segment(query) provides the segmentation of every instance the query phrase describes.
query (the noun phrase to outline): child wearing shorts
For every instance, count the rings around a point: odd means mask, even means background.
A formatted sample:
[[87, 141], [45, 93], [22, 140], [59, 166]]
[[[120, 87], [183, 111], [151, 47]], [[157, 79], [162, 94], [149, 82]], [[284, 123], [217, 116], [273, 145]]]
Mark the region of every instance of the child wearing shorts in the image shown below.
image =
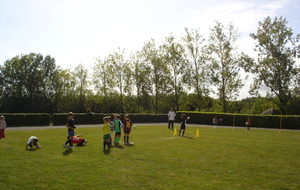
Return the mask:
[[181, 125], [180, 130], [178, 135], [179, 137], [182, 131], [182, 137], [184, 137], [184, 134], [185, 132], [187, 119], [190, 119], [190, 117], [188, 117], [184, 114], [182, 114], [181, 117]]
[[120, 120], [121, 116], [119, 115], [117, 115], [115, 121], [114, 120], [115, 132], [115, 145], [119, 145], [121, 134], [121, 129], [123, 126], [122, 122]]
[[124, 138], [124, 144], [129, 144], [129, 135], [131, 131], [132, 123], [132, 121], [130, 120], [128, 115], [125, 115], [124, 118], [124, 135], [125, 133]]
[[114, 129], [114, 122], [112, 121], [110, 116], [108, 116], [108, 122], [110, 126], [110, 137], [109, 146], [112, 147], [112, 139], [115, 132]]
[[68, 148], [67, 144], [69, 143], [69, 148], [76, 148], [73, 145], [73, 144], [72, 140], [73, 142], [74, 132], [75, 127], [76, 129], [75, 124], [74, 115], [71, 111], [68, 115], [68, 120], [66, 126], [68, 129], [68, 140], [62, 145], [66, 148]]
[[110, 126], [108, 122], [109, 121], [108, 117], [104, 117], [103, 119], [104, 123], [102, 128], [103, 130], [103, 148], [105, 149], [106, 144], [109, 149], [110, 147], [109, 143], [110, 139]]

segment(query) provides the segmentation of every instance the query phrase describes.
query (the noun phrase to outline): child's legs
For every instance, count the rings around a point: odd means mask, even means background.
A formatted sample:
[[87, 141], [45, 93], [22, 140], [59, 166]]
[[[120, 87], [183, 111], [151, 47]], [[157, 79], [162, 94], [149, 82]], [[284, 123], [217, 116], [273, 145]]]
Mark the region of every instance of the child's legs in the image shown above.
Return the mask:
[[5, 137], [4, 132], [5, 129], [0, 129], [0, 138], [4, 138]]
[[116, 132], [115, 135], [115, 143], [119, 143], [121, 134], [121, 132]]

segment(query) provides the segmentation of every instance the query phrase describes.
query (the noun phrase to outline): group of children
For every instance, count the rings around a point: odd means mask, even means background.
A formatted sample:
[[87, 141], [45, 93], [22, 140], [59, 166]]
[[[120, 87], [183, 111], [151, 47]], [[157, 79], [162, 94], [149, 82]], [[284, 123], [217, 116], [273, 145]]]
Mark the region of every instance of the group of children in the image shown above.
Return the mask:
[[116, 114], [113, 114], [114, 118], [112, 121], [110, 116], [107, 116], [103, 118], [104, 123], [103, 126], [103, 148], [105, 149], [106, 145], [109, 148], [113, 147], [112, 146], [113, 136], [114, 138], [114, 144], [115, 146], [119, 145], [121, 136], [121, 132], [123, 128], [124, 136], [124, 144], [127, 145], [129, 144], [129, 135], [131, 131], [132, 125], [132, 121], [130, 120], [128, 115], [125, 115], [124, 118], [124, 122], [121, 121], [121, 116]]
[[[107, 147], [110, 148], [112, 147], [112, 140], [114, 136], [114, 144], [115, 146], [119, 145], [121, 136], [121, 130], [123, 129], [125, 135], [124, 136], [124, 143], [125, 145], [129, 144], [129, 135], [131, 131], [132, 123], [128, 115], [124, 115], [124, 122], [121, 121], [121, 116], [116, 114], [113, 114], [114, 118], [112, 121], [110, 116], [107, 116], [103, 118], [103, 122], [104, 122], [102, 129], [103, 129], [103, 148]], [[77, 145], [82, 145], [84, 146], [87, 142], [86, 140], [81, 138], [77, 135], [78, 136], [74, 136], [75, 123], [74, 116], [74, 115], [71, 111], [68, 115], [68, 120], [66, 126], [68, 129], [68, 138], [66, 142], [62, 145], [66, 148], [75, 148], [72, 143], [77, 143]]]

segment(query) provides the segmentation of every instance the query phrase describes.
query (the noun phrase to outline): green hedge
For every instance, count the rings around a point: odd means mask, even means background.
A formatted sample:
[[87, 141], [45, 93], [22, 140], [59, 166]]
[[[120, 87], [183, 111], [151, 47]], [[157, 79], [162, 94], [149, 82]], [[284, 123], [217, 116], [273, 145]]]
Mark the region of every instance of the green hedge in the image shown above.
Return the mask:
[[8, 127], [11, 126], [49, 126], [51, 122], [51, 115], [47, 113], [3, 113], [0, 115], [4, 115]]
[[[281, 118], [282, 116], [282, 129], [295, 129], [300, 130], [300, 116], [298, 115], [289, 116], [271, 115], [264, 116], [258, 115], [250, 115], [222, 113], [214, 113], [194, 112], [190, 112], [178, 111], [176, 114], [176, 122], [180, 123], [180, 116], [183, 112], [191, 118], [187, 123], [198, 124], [212, 125], [212, 119], [216, 116], [223, 119], [223, 125], [228, 126], [245, 126], [246, 117], [250, 117], [253, 127], [266, 128], [273, 128], [280, 129]], [[47, 113], [14, 113], [16, 114], [8, 113], [1, 114], [4, 115], [8, 126], [48, 126], [52, 124], [55, 125], [65, 125], [67, 121], [67, 113], [58, 113], [51, 115]], [[166, 114], [154, 114], [150, 115], [140, 114], [129, 114], [130, 119], [135, 123], [167, 123], [168, 118]], [[75, 113], [76, 124], [80, 125], [87, 124], [101, 124], [104, 122], [102, 120], [104, 116], [113, 114], [96, 113], [92, 114], [82, 113]], [[123, 119], [124, 114], [121, 114]]]
[[295, 129], [300, 130], [300, 115], [291, 115], [293, 116], [285, 115], [284, 116], [278, 115], [269, 115], [265, 116], [257, 115], [235, 114], [223, 113], [215, 113], [195, 112], [191, 112], [177, 111], [176, 116], [177, 120], [180, 119], [180, 114], [184, 113], [189, 116], [190, 116], [190, 120], [187, 122], [194, 124], [199, 124], [212, 125], [212, 120], [216, 115], [218, 118], [222, 118], [223, 122], [223, 125], [230, 126], [245, 126], [245, 122], [249, 116], [252, 122], [252, 127], [265, 128], [273, 128], [280, 129], [281, 118], [282, 116], [282, 129]]
[[[103, 117], [109, 115], [113, 118], [113, 114], [96, 113], [92, 114], [82, 113], [74, 113], [74, 118], [75, 120], [77, 125], [88, 124], [102, 124], [103, 122]], [[129, 114], [129, 118], [131, 119], [133, 123], [152, 123], [163, 122], [167, 122], [168, 119], [167, 114], [150, 115], [138, 114]], [[57, 114], [53, 114], [53, 125], [65, 125], [67, 121], [67, 117], [68, 113], [55, 113]], [[124, 114], [121, 114], [122, 119], [123, 121], [123, 118]]]

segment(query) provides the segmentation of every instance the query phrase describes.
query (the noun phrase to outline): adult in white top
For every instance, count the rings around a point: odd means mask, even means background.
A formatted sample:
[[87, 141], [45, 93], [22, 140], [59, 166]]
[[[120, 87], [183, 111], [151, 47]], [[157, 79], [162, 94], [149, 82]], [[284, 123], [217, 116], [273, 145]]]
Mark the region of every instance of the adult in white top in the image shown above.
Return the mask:
[[175, 118], [176, 115], [174, 111], [173, 112], [173, 108], [170, 108], [170, 110], [168, 114], [168, 129], [170, 129], [170, 126], [173, 131]]

